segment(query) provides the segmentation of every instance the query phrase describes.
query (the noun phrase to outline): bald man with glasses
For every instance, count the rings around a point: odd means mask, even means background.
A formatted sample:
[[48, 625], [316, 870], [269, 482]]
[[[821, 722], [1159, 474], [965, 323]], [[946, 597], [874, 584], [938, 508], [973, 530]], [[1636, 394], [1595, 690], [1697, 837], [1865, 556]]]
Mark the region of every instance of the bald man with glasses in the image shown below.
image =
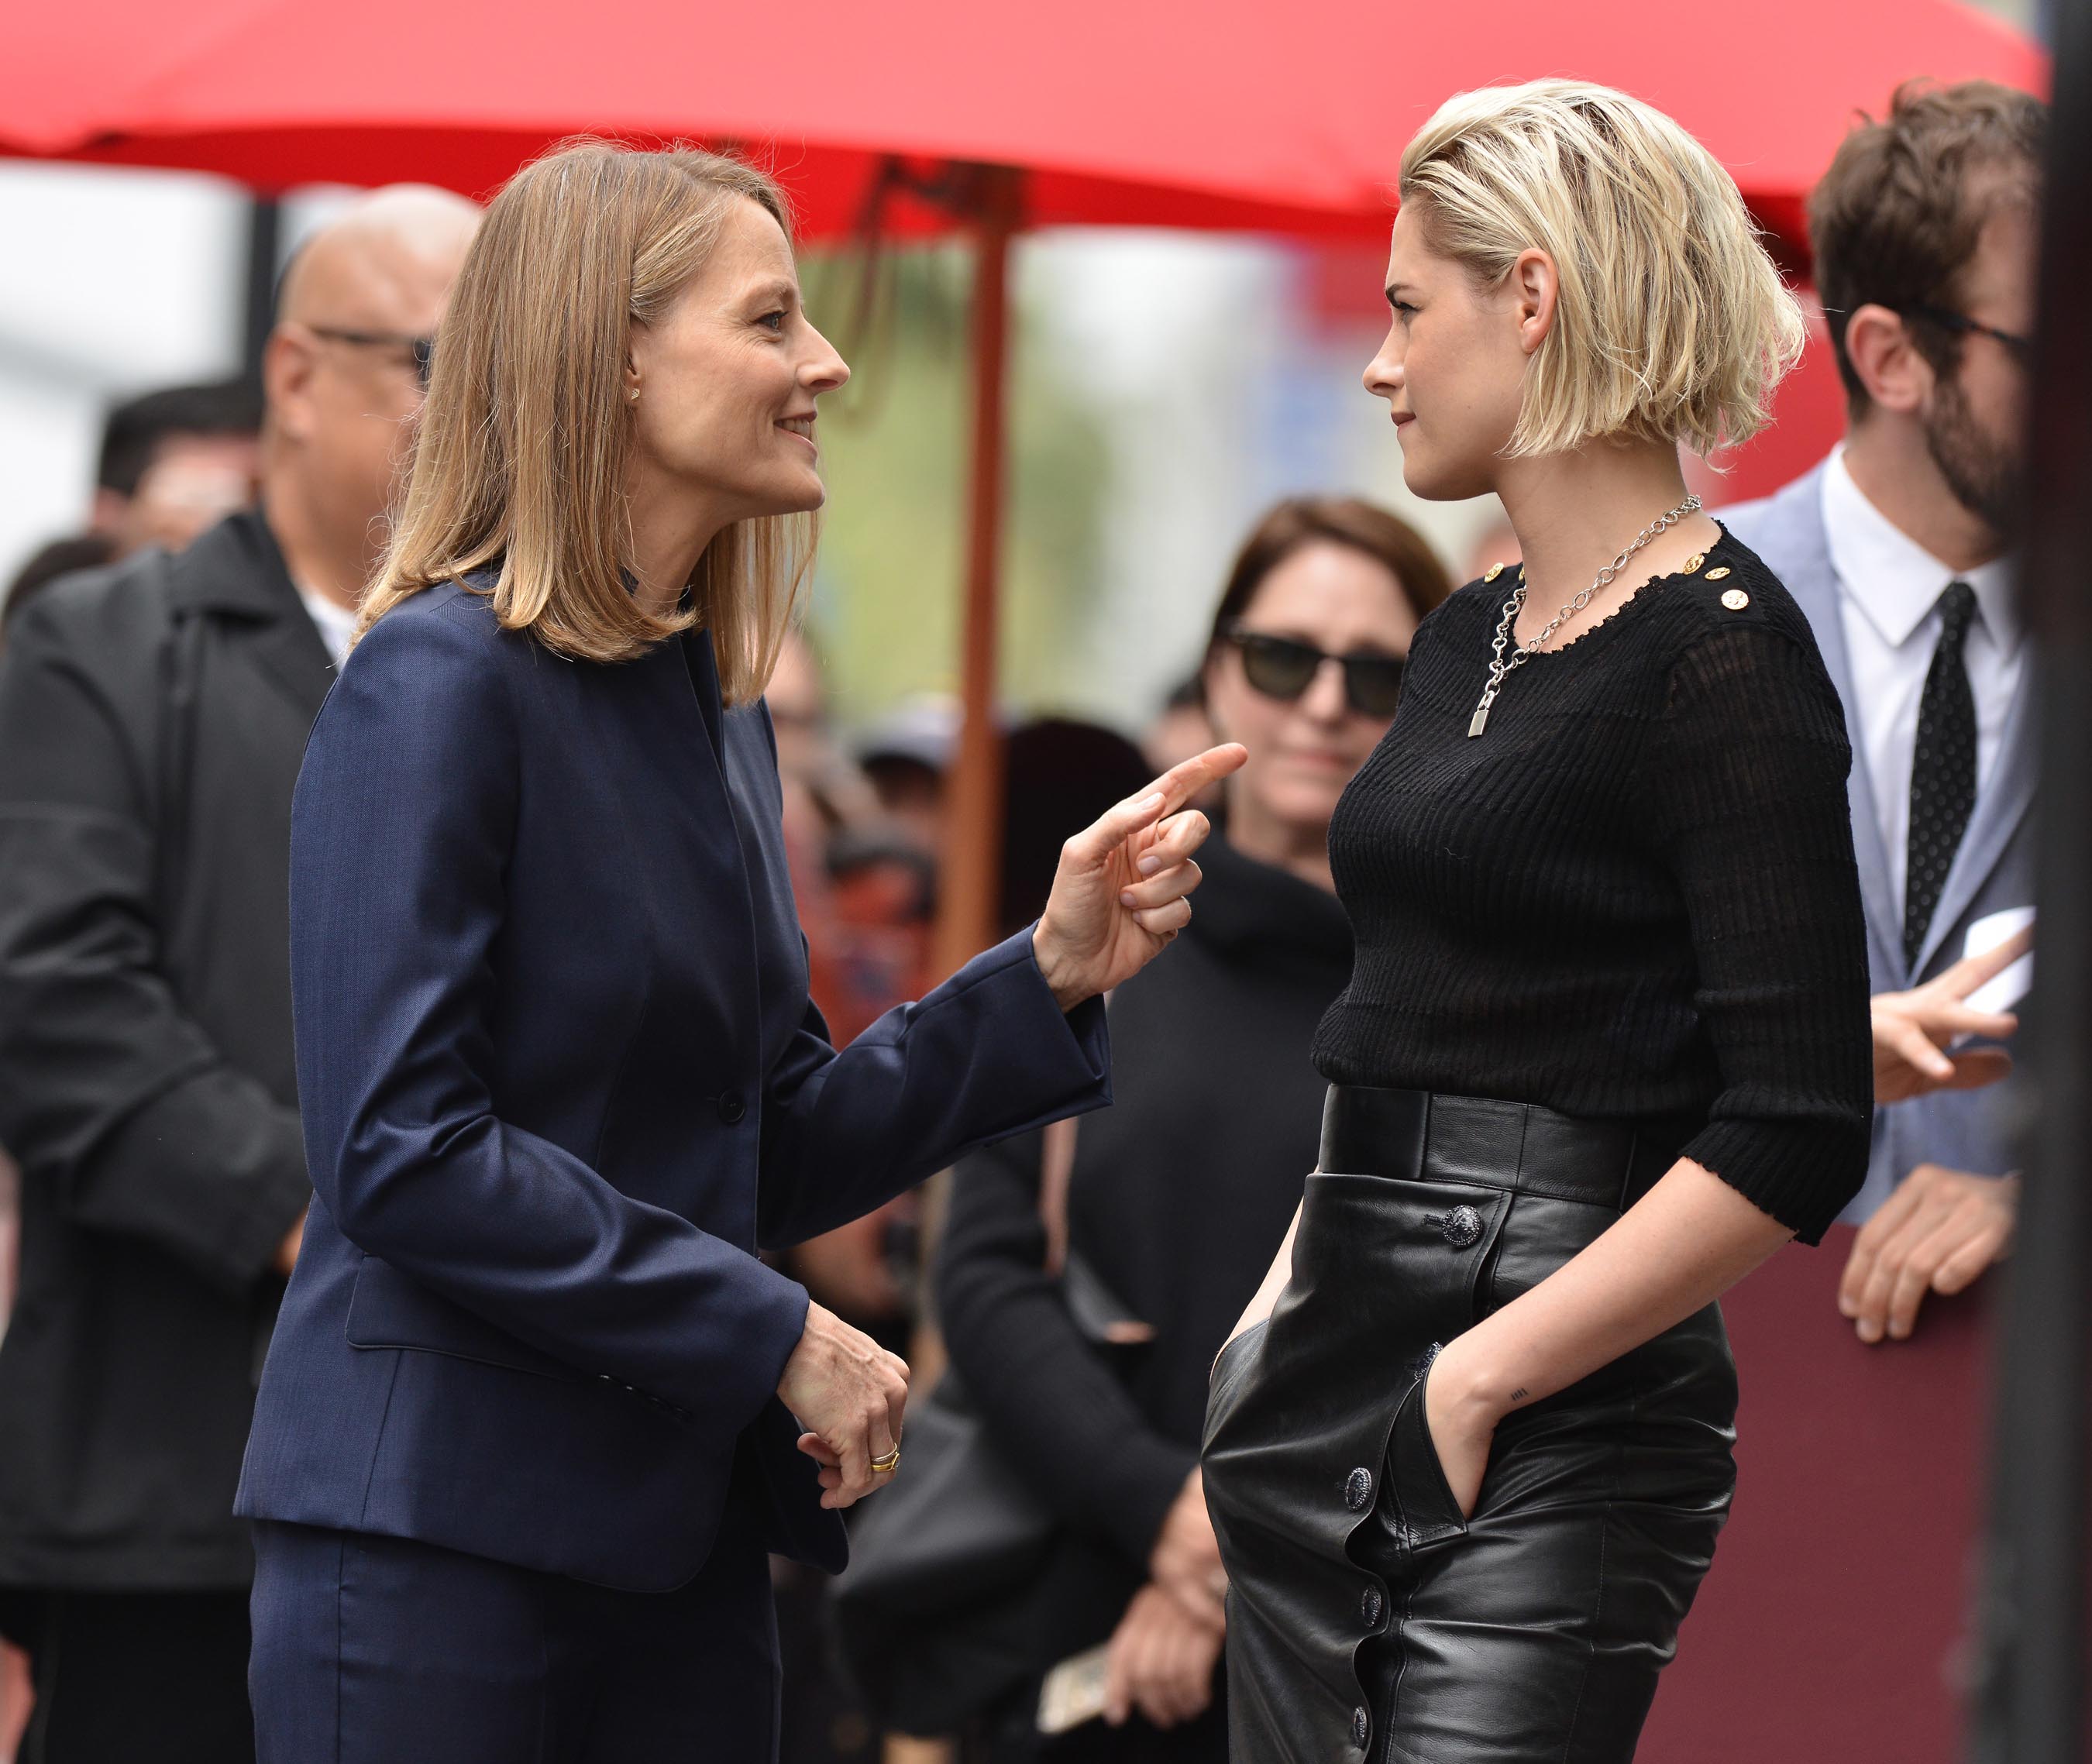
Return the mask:
[[473, 205], [438, 190], [399, 186], [359, 198], [306, 243], [287, 270], [265, 359], [261, 508], [222, 521], [177, 556], [156, 549], [53, 585], [20, 615], [0, 666], [0, 1138], [21, 1164], [24, 1223], [20, 1293], [0, 1364], [0, 1622], [30, 1649], [37, 1701], [24, 1754], [44, 1764], [223, 1764], [253, 1753], [245, 1685], [251, 1544], [231, 1510], [260, 1365], [309, 1199], [292, 1067], [287, 923], [288, 812], [307, 732], [353, 634], [360, 594], [379, 556], [439, 319], [479, 218]]

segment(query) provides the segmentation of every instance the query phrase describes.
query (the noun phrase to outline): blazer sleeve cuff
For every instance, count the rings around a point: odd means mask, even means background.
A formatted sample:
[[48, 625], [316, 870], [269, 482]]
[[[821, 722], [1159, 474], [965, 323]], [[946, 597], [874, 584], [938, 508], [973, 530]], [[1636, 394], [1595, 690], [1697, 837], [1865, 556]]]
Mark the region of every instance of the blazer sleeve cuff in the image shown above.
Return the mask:
[[73, 1216], [82, 1226], [149, 1239], [229, 1294], [244, 1292], [271, 1272], [278, 1249], [312, 1197], [299, 1118], [295, 1111], [257, 1100], [252, 1082], [218, 1068], [175, 1086], [126, 1118], [83, 1162], [74, 1180]]
[[305, 1165], [302, 1144], [294, 1124], [290, 1131], [295, 1163], [287, 1157], [275, 1176], [256, 1195], [253, 1207], [237, 1219], [225, 1247], [227, 1265], [243, 1284], [251, 1284], [275, 1269], [275, 1260], [287, 1236], [305, 1215], [312, 1194]]
[[996, 988], [989, 1020], [1008, 1023], [1009, 1033], [1034, 1057], [1041, 1087], [1068, 1105], [1003, 1131], [1006, 1134], [1026, 1131], [1065, 1114], [1110, 1103], [1110, 1046], [1104, 999], [1096, 996], [1064, 1012], [1039, 966], [1033, 945], [1035, 923], [992, 947], [960, 969], [946, 984], [953, 992], [983, 984]]
[[733, 1419], [726, 1431], [736, 1434], [754, 1420], [776, 1392], [785, 1368], [804, 1334], [811, 1299], [805, 1286], [750, 1255], [744, 1311], [736, 1345], [741, 1349], [725, 1363], [737, 1387], [728, 1391], [704, 1394], [702, 1412], [709, 1416], [724, 1407]]

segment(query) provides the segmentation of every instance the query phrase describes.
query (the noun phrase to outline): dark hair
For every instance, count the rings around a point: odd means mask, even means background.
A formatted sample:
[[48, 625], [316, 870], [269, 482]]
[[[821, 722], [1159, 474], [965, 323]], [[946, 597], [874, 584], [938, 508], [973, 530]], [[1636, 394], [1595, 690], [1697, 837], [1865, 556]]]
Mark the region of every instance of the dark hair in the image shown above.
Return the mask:
[[21, 566], [0, 599], [0, 629], [5, 629], [37, 591], [63, 576], [105, 564], [115, 560], [115, 541], [103, 534], [91, 533], [50, 542], [35, 551]]
[[[1906, 315], [1915, 345], [1939, 374], [1952, 373], [1960, 360], [1960, 338], [1944, 326], [1908, 313], [1916, 307], [1956, 308], [1960, 275], [1975, 255], [1984, 223], [2007, 202], [2032, 201], [2046, 140], [2047, 107], [2025, 93], [1983, 80], [1937, 89], [1913, 80], [1897, 88], [1886, 121], [1868, 119], [1847, 136], [1810, 197], [1808, 215], [1818, 287], [1850, 407], [1864, 409], [1868, 396], [1847, 353], [1845, 332], [1850, 315], [1863, 305], [1878, 304]], [[2005, 173], [2001, 180], [1985, 180], [1979, 173]]]
[[1057, 869], [1062, 843], [1071, 832], [1088, 825], [1111, 806], [1139, 791], [1153, 774], [1137, 746], [1109, 729], [1076, 720], [1050, 717], [1028, 723], [1012, 732], [1004, 746], [1005, 798], [999, 913], [1005, 935], [1011, 934], [1043, 913]]
[[262, 412], [257, 392], [244, 381], [232, 381], [172, 387], [145, 393], [111, 406], [106, 417], [97, 470], [97, 486], [128, 498], [135, 495], [162, 443], [172, 436], [185, 435], [214, 436], [251, 435], [258, 432]]
[[1281, 501], [1262, 517], [1237, 554], [1212, 622], [1204, 661], [1209, 663], [1234, 622], [1243, 616], [1265, 578], [1284, 561], [1309, 544], [1329, 543], [1359, 551], [1389, 569], [1420, 619], [1449, 597], [1454, 584], [1429, 542], [1406, 521], [1373, 504], [1355, 498], [1300, 497]]

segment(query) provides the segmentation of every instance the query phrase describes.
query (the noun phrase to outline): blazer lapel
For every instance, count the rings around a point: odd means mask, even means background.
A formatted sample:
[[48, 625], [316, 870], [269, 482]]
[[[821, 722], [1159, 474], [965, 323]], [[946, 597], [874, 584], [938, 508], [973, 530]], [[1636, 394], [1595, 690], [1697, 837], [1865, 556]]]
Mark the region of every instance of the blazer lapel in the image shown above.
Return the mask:
[[249, 647], [262, 671], [288, 696], [309, 722], [316, 718], [335, 677], [332, 660], [310, 617], [300, 603], [293, 612], [287, 612], [254, 632]]
[[670, 694], [679, 701], [683, 729], [690, 729], [690, 712], [695, 712], [695, 737], [679, 743], [678, 760], [697, 779], [703, 806], [692, 806], [696, 828], [732, 878], [732, 889], [741, 910], [742, 935], [730, 940], [731, 947], [746, 952], [746, 997], [758, 997], [759, 975], [754, 904], [750, 883], [748, 856], [724, 754], [721, 690], [710, 633], [686, 631], [667, 640], [663, 648], [676, 652], [663, 668], [676, 681]]
[[234, 516], [201, 536], [175, 560], [170, 599], [174, 611], [210, 612], [233, 618], [253, 627], [243, 646], [274, 684], [288, 696], [309, 724], [316, 717], [335, 677], [331, 657], [287, 572], [280, 551], [259, 511]]
[[1913, 975], [1921, 975], [1986, 885], [2033, 805], [2038, 769], [2032, 690], [2024, 683], [2008, 710], [1994, 776], [1979, 792], [1970, 820], [1947, 876]]
[[1868, 918], [1887, 932], [1887, 942], [1900, 949], [1903, 919], [1902, 903], [1893, 897], [1887, 848], [1882, 835], [1874, 782], [1868, 771], [1861, 736], [1862, 721], [1838, 602], [1837, 582], [1822, 515], [1820, 466], [1787, 492], [1800, 503], [1786, 531], [1793, 549], [1778, 573], [1807, 617], [1843, 707], [1853, 754], [1848, 787], [1854, 846]]

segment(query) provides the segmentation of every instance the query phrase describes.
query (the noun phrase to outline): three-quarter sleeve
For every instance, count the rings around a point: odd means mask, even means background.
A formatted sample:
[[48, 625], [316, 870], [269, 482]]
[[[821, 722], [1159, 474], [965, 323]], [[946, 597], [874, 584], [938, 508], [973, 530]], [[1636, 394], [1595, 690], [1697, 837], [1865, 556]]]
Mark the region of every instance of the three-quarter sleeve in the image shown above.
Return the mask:
[[1688, 645], [1672, 666], [1662, 725], [1649, 748], [1637, 793], [1653, 850], [1675, 880], [1685, 907], [1698, 972], [1693, 996], [1721, 1076], [1706, 1125], [1682, 1150], [1809, 1243], [1816, 1243], [1863, 1182], [1869, 1154], [1872, 1077], [1865, 932], [1846, 790], [1852, 756], [1841, 706], [1818, 655], [1793, 635], [1754, 616], [1734, 618]]

